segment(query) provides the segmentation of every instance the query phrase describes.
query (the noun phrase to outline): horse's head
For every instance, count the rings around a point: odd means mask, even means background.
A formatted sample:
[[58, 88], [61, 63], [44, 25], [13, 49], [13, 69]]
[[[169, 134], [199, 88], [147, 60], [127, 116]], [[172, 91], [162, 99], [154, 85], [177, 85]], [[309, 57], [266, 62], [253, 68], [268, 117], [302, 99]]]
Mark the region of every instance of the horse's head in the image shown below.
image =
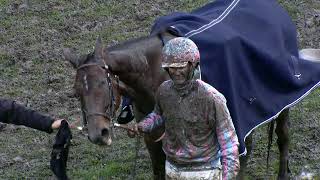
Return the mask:
[[91, 142], [102, 145], [111, 145], [112, 141], [111, 137], [112, 135], [112, 119], [119, 104], [119, 97], [117, 93], [117, 77], [112, 74], [110, 68], [105, 63], [104, 51], [100, 39], [98, 39], [96, 45], [94, 53], [91, 53], [81, 58], [76, 57], [69, 49], [65, 49], [64, 52], [65, 59], [69, 61], [77, 71], [75, 83], [74, 87], [75, 93], [80, 100], [81, 104], [81, 108], [83, 113], [84, 125], [87, 126], [88, 132], [88, 137]]

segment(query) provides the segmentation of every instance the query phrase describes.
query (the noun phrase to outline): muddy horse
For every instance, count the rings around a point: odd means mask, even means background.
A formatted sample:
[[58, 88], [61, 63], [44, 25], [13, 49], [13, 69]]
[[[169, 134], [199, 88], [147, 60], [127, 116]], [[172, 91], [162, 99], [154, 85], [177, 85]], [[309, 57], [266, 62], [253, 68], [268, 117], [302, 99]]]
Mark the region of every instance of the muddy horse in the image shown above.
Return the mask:
[[[259, 7], [251, 8], [245, 13], [243, 11], [249, 1], [245, 0], [223, 1], [218, 0], [200, 9], [195, 11], [191, 14], [176, 14], [167, 16], [157, 21], [155, 26], [153, 27], [152, 34], [148, 36], [126, 41], [118, 45], [106, 48], [102, 43], [100, 39], [97, 40], [94, 52], [88, 54], [81, 57], [76, 56], [70, 49], [64, 49], [64, 57], [69, 61], [77, 71], [75, 81], [75, 89], [76, 93], [80, 98], [84, 122], [87, 126], [89, 140], [96, 144], [111, 145], [112, 141], [112, 130], [114, 126], [113, 121], [117, 107], [119, 103], [119, 95], [129, 96], [133, 101], [135, 117], [138, 122], [152, 111], [155, 103], [154, 96], [160, 84], [164, 81], [168, 79], [168, 75], [161, 67], [161, 51], [165, 42], [177, 36], [184, 36], [192, 38], [198, 35], [195, 30], [184, 32], [185, 25], [179, 30], [179, 24], [175, 26], [171, 20], [181, 20], [181, 18], [196, 17], [197, 22], [203, 21], [198, 16], [201, 11], [209, 8], [218, 9], [217, 11], [211, 10], [216, 18], [197, 29], [201, 33], [210, 29], [223, 29], [210, 35], [211, 37], [202, 38], [194, 41], [199, 44], [207, 39], [218, 39], [224, 36], [222, 34], [229, 32], [225, 27], [230, 27], [230, 21], [234, 19], [239, 23], [253, 24], [242, 20], [250, 21], [252, 10], [259, 8], [263, 11], [269, 8], [278, 11], [273, 13], [282, 21], [269, 23], [259, 20], [260, 26], [254, 26], [253, 28], [261, 27], [266, 33], [270, 29], [276, 29], [276, 32], [280, 32], [281, 36], [273, 31], [269, 34], [266, 34], [264, 39], [258, 36], [258, 46], [266, 44], [265, 41], [268, 41], [276, 36], [273, 47], [279, 45], [285, 48], [289, 46], [295, 48], [297, 43], [295, 29], [292, 31], [287, 29], [288, 25], [292, 23], [288, 15], [273, 2], [267, 2], [259, 1], [260, 4], [256, 4], [250, 1], [250, 6], [254, 4]], [[278, 179], [289, 179], [288, 157], [289, 131], [288, 127], [289, 117], [289, 106], [282, 106], [279, 111], [263, 121], [263, 123], [254, 124], [243, 136], [238, 134], [239, 140], [246, 143], [246, 150], [247, 156], [241, 156], [241, 169], [239, 179], [244, 175], [247, 159], [251, 151], [251, 140], [252, 130], [264, 123], [276, 122], [276, 126], [277, 142], [280, 153], [280, 159], [278, 175]], [[156, 132], [143, 137], [151, 157], [154, 179], [164, 179], [165, 175], [165, 155], [161, 147], [163, 143], [153, 141], [162, 135], [163, 132]], [[219, 59], [227, 60], [228, 56], [233, 56], [240, 47], [239, 53], [244, 52], [253, 56], [253, 53], [246, 51], [252, 44], [245, 44], [247, 37], [254, 36], [250, 33], [242, 33], [235, 32], [234, 38], [228, 34], [225, 39], [220, 40], [224, 43], [230, 43], [225, 47], [230, 47], [235, 44], [235, 50]], [[223, 73], [229, 69], [220, 66], [216, 71], [221, 70], [219, 77], [230, 75], [235, 72]], [[250, 109], [259, 99], [259, 95], [246, 101]], [[293, 77], [299, 79], [299, 73], [303, 73], [303, 68], [298, 71], [293, 71]], [[200, 45], [200, 51], [201, 55], [210, 57], [219, 53], [208, 54], [201, 52], [202, 47]], [[270, 55], [267, 59], [280, 58], [279, 54], [275, 53]], [[250, 16], [239, 21], [240, 14], [249, 14]], [[205, 71], [210, 71], [206, 65], [200, 63], [200, 67]], [[268, 109], [259, 108], [259, 113], [264, 114]], [[232, 96], [226, 98], [230, 102], [235, 101]], [[254, 47], [253, 49], [260, 51], [259, 47]], [[219, 44], [214, 48], [221, 49]], [[281, 67], [275, 64], [274, 69]], [[260, 60], [257, 54], [254, 58]], [[222, 81], [228, 81], [228, 79], [219, 79]], [[266, 16], [259, 16], [259, 18], [266, 18]], [[244, 43], [245, 48], [239, 46]], [[297, 55], [297, 48], [293, 54]], [[298, 101], [295, 101], [289, 105], [293, 105]], [[182, 18], [182, 23], [187, 21]], [[232, 31], [238, 28], [232, 27]], [[242, 64], [236, 66], [241, 68]], [[233, 120], [237, 120], [234, 115]], [[225, 10], [221, 11], [226, 6]], [[234, 18], [232, 13], [235, 13]]]

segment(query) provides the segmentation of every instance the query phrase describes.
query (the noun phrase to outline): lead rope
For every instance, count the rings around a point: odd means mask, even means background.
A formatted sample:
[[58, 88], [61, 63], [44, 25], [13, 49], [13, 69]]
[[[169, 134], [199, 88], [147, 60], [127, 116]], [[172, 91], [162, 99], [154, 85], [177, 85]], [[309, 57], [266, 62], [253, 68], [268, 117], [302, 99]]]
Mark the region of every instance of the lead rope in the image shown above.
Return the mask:
[[[133, 168], [131, 174], [132, 180], [135, 180], [136, 178], [137, 165], [139, 157], [139, 152], [141, 141], [140, 136], [138, 135], [136, 135], [135, 152], [136, 150], [135, 155], [135, 156]], [[132, 114], [134, 112], [133, 109], [131, 109]], [[137, 122], [135, 118], [135, 122], [137, 125]], [[129, 106], [129, 108], [131, 108], [133, 107]]]
[[[139, 156], [140, 140], [140, 138], [137, 134], [136, 139], [135, 150], [136, 150], [134, 162], [133, 169], [131, 173], [131, 179], [134, 180], [136, 179], [136, 174], [137, 164]], [[111, 84], [111, 86], [110, 94], [111, 98], [110, 98], [112, 102], [111, 101], [111, 105], [112, 107], [114, 106], [113, 101], [113, 87], [112, 87], [110, 78], [110, 74], [108, 72], [107, 76], [108, 82], [109, 80], [108, 84], [109, 88]], [[114, 124], [115, 124], [114, 121], [113, 115], [114, 117], [114, 112], [111, 112], [111, 125], [112, 123], [111, 132], [113, 139], [114, 137], [114, 132], [113, 134]], [[109, 70], [109, 66], [103, 61], [104, 65], [104, 69], [105, 67], [108, 71]], [[117, 77], [117, 81], [119, 80]], [[114, 108], [110, 108], [112, 109]]]

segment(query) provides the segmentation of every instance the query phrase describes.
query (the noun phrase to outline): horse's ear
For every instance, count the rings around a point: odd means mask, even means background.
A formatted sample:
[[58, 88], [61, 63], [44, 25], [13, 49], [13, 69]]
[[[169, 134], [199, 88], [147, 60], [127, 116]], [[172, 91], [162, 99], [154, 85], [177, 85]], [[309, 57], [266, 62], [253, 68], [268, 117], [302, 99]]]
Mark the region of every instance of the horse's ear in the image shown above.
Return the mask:
[[64, 48], [63, 51], [63, 53], [65, 60], [69, 61], [73, 66], [75, 68], [77, 68], [79, 66], [79, 62], [78, 58], [72, 50], [68, 48]]
[[94, 51], [94, 55], [96, 59], [101, 59], [103, 56], [103, 47], [101, 37], [98, 37], [96, 41], [95, 49]]

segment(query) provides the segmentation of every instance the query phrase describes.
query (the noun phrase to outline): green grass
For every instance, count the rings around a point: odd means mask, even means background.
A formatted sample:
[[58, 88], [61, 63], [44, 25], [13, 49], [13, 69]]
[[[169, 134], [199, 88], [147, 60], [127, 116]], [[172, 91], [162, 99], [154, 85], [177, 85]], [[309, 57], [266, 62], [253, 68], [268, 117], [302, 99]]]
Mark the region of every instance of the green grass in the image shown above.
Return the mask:
[[295, 2], [283, 0], [278, 0], [278, 1], [290, 15], [293, 20], [296, 20], [299, 14], [299, 11], [296, 3], [299, 3], [300, 1], [299, 2], [297, 1]]
[[131, 168], [129, 164], [128, 163], [114, 162], [108, 162], [108, 165], [102, 165], [100, 161], [96, 161], [96, 163], [92, 163], [90, 167], [88, 169], [84, 169], [80, 171], [79, 170], [74, 172], [77, 176], [74, 178], [81, 179], [97, 179], [102, 178], [107, 179], [112, 177], [113, 176], [120, 176], [124, 174], [124, 173], [127, 174], [129, 173]]
[[0, 0], [0, 7], [3, 7], [8, 5], [10, 1], [11, 0]]

